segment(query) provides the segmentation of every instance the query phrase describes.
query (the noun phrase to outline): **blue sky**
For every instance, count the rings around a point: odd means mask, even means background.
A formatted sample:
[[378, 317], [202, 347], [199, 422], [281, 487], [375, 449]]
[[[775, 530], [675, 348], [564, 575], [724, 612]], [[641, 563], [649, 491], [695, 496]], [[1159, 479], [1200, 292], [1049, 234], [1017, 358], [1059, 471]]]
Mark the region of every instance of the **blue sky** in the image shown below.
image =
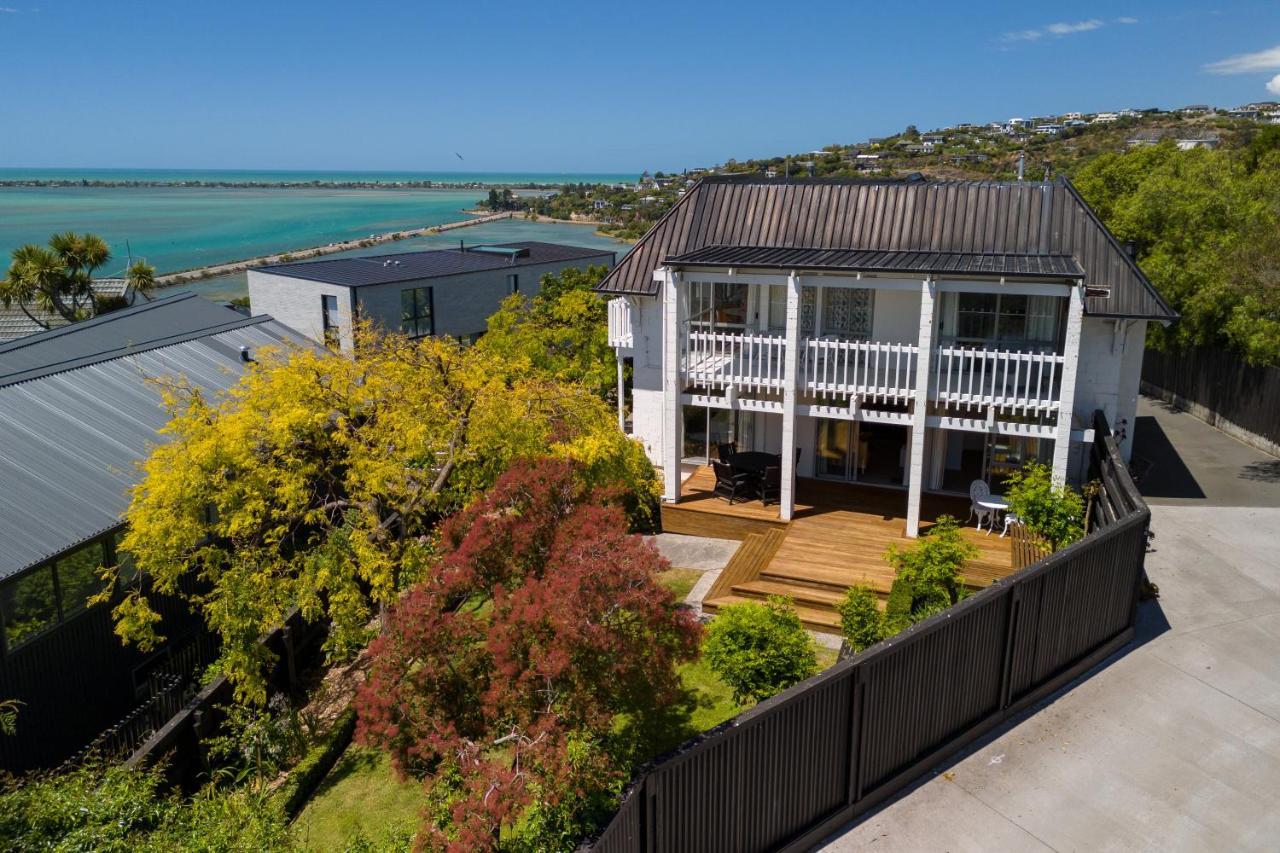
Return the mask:
[[1280, 97], [1280, 3], [1112, 2], [1088, 4], [912, 2], [777, 3], [561, 2], [294, 2], [290, 0], [129, 2], [125, 0], [0, 0], [0, 166], [582, 171], [672, 169], [815, 148], [895, 132], [911, 122], [921, 128], [1034, 114], [1208, 102], [1223, 105]]

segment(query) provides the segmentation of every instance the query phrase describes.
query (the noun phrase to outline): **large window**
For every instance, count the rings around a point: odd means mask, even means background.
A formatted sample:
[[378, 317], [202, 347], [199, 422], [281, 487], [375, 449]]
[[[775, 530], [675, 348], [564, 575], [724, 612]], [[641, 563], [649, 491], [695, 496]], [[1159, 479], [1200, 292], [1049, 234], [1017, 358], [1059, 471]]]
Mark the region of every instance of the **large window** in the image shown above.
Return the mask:
[[745, 328], [748, 321], [748, 286], [740, 283], [704, 282], [690, 282], [688, 289], [688, 315], [691, 326], [698, 328]]
[[33, 639], [47, 629], [85, 609], [90, 598], [102, 591], [101, 568], [113, 562], [113, 551], [108, 541], [99, 539], [65, 555], [57, 560], [26, 573], [0, 586], [0, 628], [3, 632], [5, 650], [11, 651]]
[[431, 286], [401, 290], [402, 332], [410, 337], [420, 337], [434, 334], [433, 309], [433, 295]]
[[[786, 331], [786, 321], [787, 287], [783, 285], [770, 285], [769, 290], [769, 331], [781, 334]], [[802, 286], [800, 308], [800, 332], [802, 337], [813, 337], [817, 312], [817, 288], [813, 286]]]
[[956, 295], [956, 314], [953, 338], [958, 343], [979, 346], [995, 345], [1010, 348], [1052, 349], [1057, 343], [1058, 321], [1062, 300], [1055, 297], [977, 293], [961, 293]]
[[717, 449], [718, 444], [736, 442], [746, 447], [735, 429], [735, 413], [727, 409], [687, 405], [683, 409], [683, 417], [684, 423], [682, 457], [690, 461], [705, 462], [710, 459], [718, 458]]

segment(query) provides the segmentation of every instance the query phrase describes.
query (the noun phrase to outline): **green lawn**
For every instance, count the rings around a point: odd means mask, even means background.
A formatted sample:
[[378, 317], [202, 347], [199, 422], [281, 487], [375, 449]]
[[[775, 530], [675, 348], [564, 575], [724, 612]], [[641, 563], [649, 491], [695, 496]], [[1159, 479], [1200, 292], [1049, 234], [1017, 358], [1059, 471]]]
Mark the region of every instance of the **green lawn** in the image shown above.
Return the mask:
[[683, 601], [703, 574], [702, 572], [694, 569], [678, 568], [672, 568], [662, 573], [659, 577], [660, 583], [670, 589], [679, 601]]
[[360, 834], [375, 842], [386, 841], [390, 835], [411, 837], [419, 822], [419, 812], [424, 803], [423, 784], [414, 780], [398, 780], [386, 754], [353, 745], [349, 747], [321, 784], [294, 824], [299, 841], [309, 849], [329, 851], [343, 849]]

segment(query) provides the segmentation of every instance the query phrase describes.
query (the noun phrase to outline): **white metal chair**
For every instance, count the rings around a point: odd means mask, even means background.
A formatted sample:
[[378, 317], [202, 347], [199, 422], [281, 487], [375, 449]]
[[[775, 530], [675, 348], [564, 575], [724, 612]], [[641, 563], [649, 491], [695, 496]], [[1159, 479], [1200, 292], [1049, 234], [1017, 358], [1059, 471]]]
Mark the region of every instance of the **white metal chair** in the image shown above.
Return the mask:
[[994, 510], [981, 506], [979, 502], [990, 495], [990, 491], [986, 482], [979, 479], [971, 482], [969, 491], [971, 499], [971, 511], [969, 519], [977, 518], [977, 529], [981, 530], [985, 518], [990, 526], [994, 526]]
[[1007, 535], [1011, 526], [1020, 522], [1019, 520], [1012, 512], [1006, 511], [1004, 517], [1003, 528], [1000, 537], [1003, 538]]

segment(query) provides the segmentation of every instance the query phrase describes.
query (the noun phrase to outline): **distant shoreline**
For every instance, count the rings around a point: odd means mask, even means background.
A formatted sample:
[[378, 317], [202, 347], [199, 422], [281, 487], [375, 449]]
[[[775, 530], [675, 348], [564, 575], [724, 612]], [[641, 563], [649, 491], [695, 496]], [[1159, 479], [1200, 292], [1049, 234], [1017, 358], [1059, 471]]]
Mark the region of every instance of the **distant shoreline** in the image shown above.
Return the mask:
[[[515, 211], [510, 211], [512, 218], [518, 217], [524, 220], [547, 224], [560, 224], [584, 226], [592, 226], [596, 228], [595, 234], [600, 237], [610, 239], [623, 244], [630, 245], [636, 243], [638, 239], [625, 238], [606, 233], [601, 230], [601, 226], [611, 224], [603, 220], [587, 219], [566, 219], [537, 214], [530, 216], [527, 212]], [[462, 211], [466, 214], [485, 215], [483, 210], [478, 209]]]
[[184, 181], [156, 180], [45, 179], [0, 179], [0, 188], [91, 188], [124, 189], [169, 188], [193, 189], [335, 189], [412, 190], [434, 189], [447, 190], [482, 190], [502, 188], [516, 190], [554, 190], [562, 187], [563, 183], [515, 182], [504, 183], [472, 182], [414, 181], [220, 181], [196, 180]]
[[311, 259], [327, 255], [401, 240], [412, 237], [438, 233], [455, 229], [513, 218], [514, 212], [505, 211], [499, 213], [473, 217], [469, 219], [412, 229], [405, 229], [373, 235], [363, 238], [331, 243], [321, 246], [279, 253], [248, 259], [217, 264], [164, 274], [156, 277], [157, 286], [167, 287], [240, 272], [264, 265]]

